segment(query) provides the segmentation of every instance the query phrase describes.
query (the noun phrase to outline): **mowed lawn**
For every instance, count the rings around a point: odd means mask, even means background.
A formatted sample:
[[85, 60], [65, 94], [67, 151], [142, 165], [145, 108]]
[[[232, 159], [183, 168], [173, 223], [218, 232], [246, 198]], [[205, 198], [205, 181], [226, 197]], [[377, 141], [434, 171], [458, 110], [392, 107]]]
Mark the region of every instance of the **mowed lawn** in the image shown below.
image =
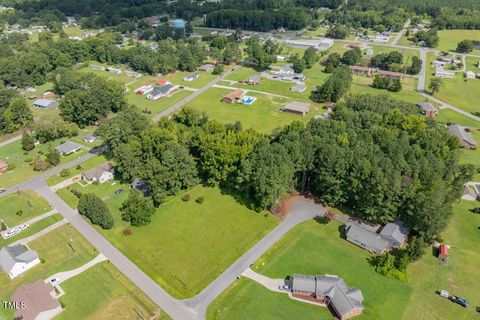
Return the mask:
[[[365, 298], [364, 304], [365, 312], [357, 319], [400, 319], [405, 305], [412, 290], [407, 283], [377, 274], [367, 261], [370, 253], [351, 244], [340, 237], [339, 231], [340, 223], [333, 222], [326, 226], [313, 221], [302, 224], [293, 229], [254, 264], [253, 269], [258, 272], [272, 278], [284, 278], [294, 274], [318, 275], [331, 274], [343, 277], [349, 286], [360, 288]], [[227, 291], [210, 306], [208, 313], [210, 319], [254, 319], [256, 314], [263, 314], [261, 318], [292, 319], [306, 319], [332, 319], [328, 309], [320, 307], [313, 308], [305, 303], [303, 308], [298, 302], [287, 298], [286, 295], [276, 294], [279, 300], [270, 305], [266, 303], [261, 305], [265, 296], [268, 302], [273, 300], [272, 293], [266, 289], [256, 288], [257, 293], [240, 294], [238, 299], [236, 293], [244, 290], [240, 284], [239, 289]], [[245, 282], [252, 290], [256, 287]], [[276, 313], [277, 307], [285, 312]], [[218, 311], [223, 317], [215, 317]], [[284, 306], [279, 307], [280, 303]]]
[[[280, 111], [279, 109], [292, 100], [285, 99], [257, 93], [248, 92], [246, 95], [258, 97], [252, 105], [234, 104], [225, 103], [221, 101], [222, 97], [232, 90], [219, 88], [212, 88], [207, 91], [186, 105], [205, 113], [212, 119], [216, 120], [222, 123], [233, 123], [237, 121], [241, 122], [244, 128], [254, 128], [260, 132], [267, 133], [272, 132], [274, 128], [282, 127], [294, 121], [307, 121], [312, 118], [315, 114], [322, 114], [320, 106], [312, 105], [312, 109], [305, 117]], [[257, 86], [254, 88], [249, 88], [256, 90]]]
[[387, 90], [377, 89], [372, 87], [373, 79], [372, 77], [366, 77], [354, 75], [353, 78], [352, 88], [351, 92], [354, 94], [372, 94], [376, 95], [381, 94], [385, 94], [397, 99], [416, 104], [425, 100], [425, 98], [419, 94], [416, 90], [417, 86], [417, 79], [406, 77], [402, 80], [402, 90], [399, 92], [392, 92]]
[[[480, 30], [441, 30], [438, 32], [439, 38], [439, 44], [436, 50], [442, 50], [455, 51], [459, 42], [466, 39], [469, 40], [480, 40]], [[471, 53], [475, 54], [479, 54], [480, 50], [475, 50]]]
[[185, 98], [194, 93], [191, 91], [179, 89], [169, 95], [170, 96], [163, 97], [157, 100], [150, 100], [145, 97], [148, 95], [139, 95], [134, 92], [141, 85], [134, 85], [130, 86], [131, 89], [127, 95], [127, 101], [131, 104], [135, 105], [142, 111], [148, 110], [150, 116], [152, 117]]
[[0, 248], [13, 243], [21, 239], [29, 237], [41, 231], [51, 225], [63, 219], [63, 216], [57, 213], [51, 216], [45, 218], [32, 224], [25, 230], [7, 239], [0, 238]]
[[[123, 232], [130, 225], [122, 220], [119, 209], [128, 195], [128, 186], [118, 184], [113, 186], [109, 184], [93, 185], [84, 188], [77, 185], [71, 186], [84, 193], [92, 192], [104, 199], [115, 218], [115, 227], [111, 230], [101, 230], [102, 234], [153, 279], [171, 294], [179, 298], [187, 298], [197, 294], [277, 224], [276, 219], [264, 212], [258, 213], [248, 209], [237, 202], [233, 197], [224, 194], [217, 188], [207, 188], [199, 186], [188, 192], [192, 199], [188, 202], [181, 201], [181, 196], [173, 197], [158, 208], [149, 225], [144, 227], [131, 227], [133, 235], [125, 236]], [[76, 198], [69, 191], [65, 189], [57, 193], [75, 206]], [[205, 203], [199, 204], [194, 201], [202, 195]], [[126, 191], [115, 195], [115, 190], [121, 189]]]
[[[466, 163], [475, 165], [478, 170], [480, 170], [480, 148], [477, 147], [475, 150], [471, 150], [463, 149], [460, 150], [460, 163]], [[479, 128], [471, 128], [471, 133], [476, 141], [478, 146], [480, 142], [480, 133]], [[480, 172], [477, 171], [477, 173], [474, 177], [473, 180], [477, 182], [480, 182]]]
[[[8, 301], [18, 286], [25, 284], [30, 284], [38, 281], [43, 280], [56, 273], [73, 269], [79, 267], [95, 257], [98, 253], [94, 249], [74, 228], [64, 225], [29, 243], [28, 245], [31, 249], [36, 251], [41, 259], [43, 259], [43, 263], [27, 271], [20, 276], [11, 281], [5, 273], [0, 273], [0, 301]], [[9, 309], [0, 308], [0, 317], [7, 319], [13, 319], [13, 310]]]
[[148, 319], [170, 319], [162, 311], [129, 280], [109, 262], [102, 262], [85, 271], [79, 275], [64, 282], [60, 285], [66, 294], [61, 297], [60, 301], [64, 306], [63, 312], [55, 318], [59, 320], [80, 319], [99, 319], [106, 320], [127, 319]]
[[41, 197], [29, 190], [22, 190], [17, 192], [0, 198], [0, 219], [4, 221], [9, 227], [13, 227], [51, 210], [50, 205]]
[[456, 112], [450, 109], [445, 108], [440, 110], [437, 117], [435, 118], [440, 122], [446, 123], [448, 122], [458, 124], [464, 126], [473, 128], [478, 127], [480, 127], [480, 122], [473, 119], [469, 118], [462, 114]]
[[[405, 282], [378, 275], [367, 261], [369, 253], [340, 238], [339, 233], [340, 224], [336, 222], [324, 226], [312, 221], [298, 226], [290, 232], [253, 265], [254, 270], [272, 278], [283, 278], [296, 273], [311, 275], [320, 274], [334, 274], [343, 277], [349, 285], [359, 288], [363, 291], [365, 312], [356, 319], [408, 320], [413, 319], [426, 320], [449, 319], [476, 319], [475, 307], [480, 305], [478, 290], [480, 286], [480, 252], [478, 248], [478, 226], [480, 222], [480, 215], [473, 214], [468, 210], [478, 205], [472, 202], [459, 202], [454, 205], [454, 215], [450, 224], [442, 236], [445, 242], [451, 246], [448, 265], [440, 264], [430, 248], [426, 248], [424, 256], [417, 262], [410, 265], [407, 271], [409, 281]], [[332, 318], [327, 309], [291, 300], [286, 295], [272, 292], [250, 280], [241, 278], [210, 305], [207, 315], [208, 319], [328, 319]], [[470, 300], [471, 307], [466, 309], [439, 296], [435, 291], [444, 289]]]
[[[4, 146], [0, 147], [0, 160], [6, 161], [10, 166], [14, 165], [16, 167], [0, 175], [0, 188], [5, 188], [19, 183], [35, 176], [41, 173], [33, 170], [31, 163], [36, 156], [41, 152], [46, 153], [50, 147], [54, 148], [63, 142], [68, 141], [72, 141], [80, 143], [83, 131], [78, 137], [70, 138], [63, 138], [43, 144], [38, 145], [32, 150], [27, 152], [22, 149], [21, 140], [9, 144]], [[67, 163], [87, 153], [87, 151], [82, 148], [76, 153], [66, 156], [61, 156], [61, 161], [59, 165]]]

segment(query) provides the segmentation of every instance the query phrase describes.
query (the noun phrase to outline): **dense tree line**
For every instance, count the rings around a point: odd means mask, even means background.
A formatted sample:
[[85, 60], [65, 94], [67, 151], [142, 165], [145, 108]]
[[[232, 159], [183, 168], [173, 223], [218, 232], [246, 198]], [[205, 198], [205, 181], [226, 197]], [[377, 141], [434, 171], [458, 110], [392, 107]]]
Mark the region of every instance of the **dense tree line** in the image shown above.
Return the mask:
[[7, 88], [0, 84], [0, 134], [10, 133], [15, 131], [30, 124], [33, 120], [32, 112], [26, 100], [15, 90]]
[[348, 67], [344, 66], [334, 69], [331, 75], [327, 79], [321, 86], [317, 87], [316, 91], [312, 95], [312, 99], [317, 102], [336, 102], [345, 94], [350, 90], [352, 82], [352, 72]]
[[378, 9], [374, 10], [361, 10], [354, 8], [345, 9], [332, 11], [326, 15], [325, 19], [330, 23], [336, 25], [342, 25], [357, 28], [367, 28], [382, 32], [390, 30], [397, 31], [401, 30], [409, 15], [407, 11], [397, 8], [391, 8], [383, 10]]

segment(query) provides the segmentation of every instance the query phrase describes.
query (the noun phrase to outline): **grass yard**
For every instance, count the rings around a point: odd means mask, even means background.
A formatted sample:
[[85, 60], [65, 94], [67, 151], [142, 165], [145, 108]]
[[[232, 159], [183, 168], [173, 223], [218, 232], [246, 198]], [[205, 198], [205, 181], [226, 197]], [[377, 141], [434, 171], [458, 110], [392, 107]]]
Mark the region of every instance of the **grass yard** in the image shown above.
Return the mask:
[[[49, 212], [51, 209], [49, 204], [41, 197], [29, 190], [21, 190], [21, 191], [0, 198], [0, 217], [10, 228], [18, 225], [44, 213]], [[21, 211], [21, 214], [16, 214]]]
[[[438, 32], [439, 38], [439, 44], [436, 49], [438, 50], [455, 51], [459, 42], [466, 39], [471, 40], [480, 40], [480, 30], [441, 30]], [[471, 53], [475, 54], [479, 54], [480, 50], [475, 50]]]
[[102, 155], [98, 155], [82, 163], [80, 168], [79, 170], [78, 166], [68, 169], [69, 173], [67, 176], [62, 177], [58, 174], [50, 176], [46, 181], [48, 186], [52, 186], [56, 184], [61, 182], [92, 168], [104, 163], [107, 162], [106, 158]]
[[[30, 284], [45, 279], [58, 272], [74, 269], [84, 264], [95, 257], [98, 253], [94, 249], [74, 228], [64, 225], [35, 240], [28, 244], [31, 249], [36, 251], [42, 260], [44, 258], [44, 263], [38, 265], [11, 281], [5, 273], [0, 273], [0, 301], [8, 301], [17, 287], [23, 284]], [[0, 317], [7, 319], [13, 319], [13, 310], [0, 308]]]
[[[174, 197], [158, 208], [149, 225], [144, 227], [131, 227], [133, 232], [131, 236], [125, 236], [122, 231], [130, 225], [121, 220], [119, 208], [128, 195], [128, 186], [105, 184], [83, 188], [77, 184], [73, 187], [83, 192], [93, 192], [104, 199], [115, 219], [115, 227], [110, 231], [101, 230], [102, 234], [153, 279], [171, 294], [179, 298], [186, 298], [197, 294], [271, 229], [276, 225], [276, 221], [272, 216], [254, 212], [239, 204], [233, 197], [223, 194], [216, 188], [197, 187], [190, 191], [191, 198], [189, 202], [182, 201], [180, 196]], [[205, 202], [201, 204], [196, 203], [194, 199], [204, 196]], [[58, 193], [62, 197], [71, 192], [65, 190]], [[125, 191], [119, 194], [113, 192], [122, 187]], [[74, 197], [70, 201], [77, 202]]]
[[169, 319], [167, 315], [160, 311], [157, 306], [120, 272], [111, 263], [103, 262], [87, 270], [81, 274], [62, 283], [61, 287], [67, 293], [59, 299], [65, 307], [62, 313], [54, 319], [60, 320], [65, 319], [91, 319], [114, 320], [119, 319], [120, 315], [122, 319], [140, 319], [139, 313], [142, 319]]
[[[458, 72], [455, 78], [447, 79], [442, 79], [443, 84], [440, 89], [439, 92], [435, 93], [435, 97], [454, 106], [471, 113], [480, 113], [480, 103], [479, 99], [480, 85], [480, 79], [465, 79], [463, 72]], [[432, 78], [434, 78], [435, 70], [431, 66], [431, 62], [435, 59], [435, 55], [431, 54], [428, 54], [427, 59], [428, 64], [427, 69], [426, 85], [427, 89]]]
[[445, 108], [440, 110], [436, 119], [440, 122], [446, 123], [449, 122], [457, 124], [468, 127], [473, 127], [473, 128], [477, 127], [480, 128], [480, 122], [477, 121], [473, 119], [467, 117], [450, 109]]
[[134, 89], [127, 94], [127, 100], [130, 104], [134, 104], [141, 110], [149, 110], [150, 114], [148, 114], [152, 117], [185, 98], [192, 94], [192, 91], [182, 90], [178, 90], [166, 97], [163, 97], [155, 101], [146, 99], [146, 95], [139, 95], [135, 94], [134, 90], [141, 86], [136, 83], [137, 87], [133, 88]]
[[[313, 105], [312, 111], [304, 117], [279, 111], [282, 106], [288, 102], [286, 99], [255, 93], [247, 93], [247, 95], [257, 97], [257, 99], [252, 105], [248, 106], [240, 104], [230, 104], [219, 101], [223, 96], [231, 90], [216, 88], [212, 88], [207, 91], [186, 105], [205, 113], [212, 119], [225, 123], [233, 123], [238, 120], [242, 123], [244, 128], [253, 128], [264, 133], [269, 133], [278, 127], [282, 127], [294, 121], [307, 121], [312, 118], [314, 114], [321, 114], [320, 109], [317, 105]], [[250, 89], [257, 90], [262, 85], [253, 87], [249, 86]]]
[[55, 214], [38, 221], [31, 225], [27, 229], [16, 235], [10, 238], [5, 240], [2, 238], [0, 238], [0, 249], [4, 246], [8, 245], [21, 239], [26, 238], [35, 234], [46, 228], [51, 225], [63, 219], [63, 217], [59, 214]]
[[[10, 167], [14, 166], [16, 167], [0, 175], [0, 187], [5, 188], [19, 183], [35, 176], [41, 173], [33, 170], [31, 163], [35, 157], [40, 152], [46, 153], [50, 147], [54, 148], [64, 141], [72, 141], [80, 143], [83, 135], [87, 131], [81, 130], [79, 136], [71, 138], [63, 138], [43, 144], [38, 145], [32, 150], [28, 152], [24, 151], [21, 146], [21, 140], [9, 144], [4, 146], [0, 147], [0, 160], [6, 161]], [[87, 151], [82, 148], [81, 150], [73, 154], [66, 156], [61, 156], [61, 160], [60, 164], [65, 164], [87, 153]]]
[[[409, 281], [405, 282], [378, 275], [367, 261], [368, 253], [340, 238], [338, 233], [339, 223], [334, 222], [324, 226], [312, 221], [301, 224], [291, 231], [254, 264], [254, 270], [273, 278], [283, 278], [295, 273], [314, 275], [319, 274], [335, 274], [343, 277], [349, 285], [360, 288], [365, 298], [365, 312], [356, 319], [382, 319], [386, 320], [403, 319], [429, 320], [444, 319], [476, 319], [475, 307], [480, 305], [478, 290], [480, 286], [480, 253], [478, 246], [480, 215], [473, 214], [469, 210], [478, 204], [464, 201], [454, 204], [454, 215], [450, 224], [443, 234], [444, 241], [451, 246], [449, 261], [447, 265], [440, 264], [429, 247], [420, 261], [410, 265], [407, 271]], [[326, 309], [288, 299], [285, 295], [269, 291], [251, 280], [241, 278], [210, 305], [207, 314], [207, 319], [252, 319], [256, 318], [295, 319], [331, 319], [331, 315]], [[470, 300], [471, 307], [466, 309], [437, 295], [434, 291], [444, 289]]]
[[[476, 147], [478, 148], [475, 150], [471, 150], [461, 149], [460, 152], [460, 163], [465, 163], [472, 164], [476, 166], [479, 171], [480, 169], [480, 148]], [[471, 133], [476, 141], [478, 145], [479, 142], [480, 144], [480, 132], [478, 128], [473, 130], [472, 129]], [[474, 181], [480, 181], [480, 172], [476, 172], [478, 173], [474, 176]]]
[[[272, 278], [284, 278], [296, 273], [311, 275], [334, 274], [343, 277], [349, 286], [361, 288], [365, 299], [364, 303], [365, 311], [358, 319], [385, 319], [392, 320], [401, 318], [405, 305], [411, 293], [411, 289], [407, 283], [377, 274], [367, 261], [369, 253], [340, 238], [339, 231], [340, 223], [333, 222], [325, 226], [312, 221], [301, 224], [291, 231], [254, 264], [254, 270]], [[259, 313], [263, 319], [271, 318], [280, 319], [332, 319], [330, 312], [325, 308], [314, 306], [289, 299], [286, 295], [273, 293], [249, 280], [242, 280], [232, 288], [223, 293], [208, 309], [208, 319], [254, 319]]]
[[387, 90], [383, 90], [374, 88], [370, 85], [373, 83], [373, 78], [353, 75], [353, 81], [352, 88], [351, 92], [355, 94], [386, 94], [394, 98], [412, 103], [417, 103], [425, 100], [425, 98], [419, 94], [416, 90], [417, 86], [417, 79], [406, 77], [402, 80], [402, 90], [399, 92], [391, 92]]

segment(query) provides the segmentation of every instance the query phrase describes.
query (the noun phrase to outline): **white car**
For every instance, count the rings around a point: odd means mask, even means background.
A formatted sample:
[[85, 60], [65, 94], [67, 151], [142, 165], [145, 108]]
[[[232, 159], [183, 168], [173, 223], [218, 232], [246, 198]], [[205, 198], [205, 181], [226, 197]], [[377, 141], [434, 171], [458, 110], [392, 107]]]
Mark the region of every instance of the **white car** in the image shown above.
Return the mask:
[[30, 226], [27, 224], [24, 224], [20, 225], [17, 229], [18, 231], [20, 232], [28, 228]]
[[10, 229], [12, 230], [8, 230], [5, 234], [5, 237], [6, 239], [11, 237], [15, 235], [17, 232], [17, 230], [15, 229]]

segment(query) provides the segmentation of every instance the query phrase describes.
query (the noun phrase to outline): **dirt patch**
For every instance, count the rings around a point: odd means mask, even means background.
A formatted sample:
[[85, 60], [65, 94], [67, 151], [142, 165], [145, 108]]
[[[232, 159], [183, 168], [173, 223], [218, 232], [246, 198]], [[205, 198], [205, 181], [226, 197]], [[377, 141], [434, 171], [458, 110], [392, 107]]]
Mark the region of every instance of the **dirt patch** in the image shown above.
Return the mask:
[[284, 219], [292, 209], [293, 204], [298, 200], [304, 200], [311, 201], [315, 203], [320, 203], [320, 201], [316, 198], [311, 195], [307, 194], [292, 193], [283, 198], [279, 203], [273, 210], [272, 208], [272, 213], [276, 216], [282, 219]]
[[118, 320], [141, 319], [145, 319], [154, 320], [159, 319], [161, 315], [161, 311], [158, 308], [153, 314], [146, 311], [146, 310], [130, 299], [126, 297], [119, 297], [111, 301], [98, 309], [87, 318], [89, 320], [94, 320], [98, 319], [107, 320]]

